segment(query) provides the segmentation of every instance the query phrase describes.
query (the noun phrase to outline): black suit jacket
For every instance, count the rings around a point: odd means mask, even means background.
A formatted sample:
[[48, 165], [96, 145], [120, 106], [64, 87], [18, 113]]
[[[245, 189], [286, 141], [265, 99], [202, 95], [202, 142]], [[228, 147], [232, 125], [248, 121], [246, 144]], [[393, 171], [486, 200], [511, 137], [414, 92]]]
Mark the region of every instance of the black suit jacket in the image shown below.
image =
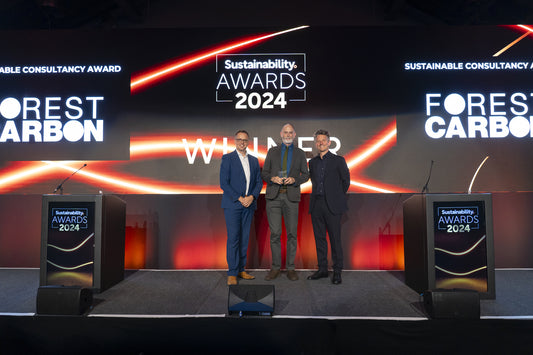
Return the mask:
[[[345, 160], [342, 156], [335, 155], [328, 151], [324, 157], [326, 163], [324, 181], [324, 194], [327, 205], [330, 211], [334, 214], [343, 214], [347, 209], [347, 199], [346, 192], [348, 191], [350, 184], [350, 173]], [[318, 155], [309, 161], [309, 168], [312, 184], [312, 192], [310, 200], [309, 213], [312, 211], [316, 198], [317, 178], [318, 170], [317, 165], [321, 157]]]
[[[291, 165], [288, 176], [295, 178], [295, 183], [291, 185], [287, 185], [287, 196], [290, 201], [295, 202], [300, 201], [300, 185], [306, 182], [309, 178], [309, 174], [305, 152], [301, 149], [294, 146], [292, 153]], [[268, 199], [275, 199], [279, 193], [280, 185], [274, 183], [270, 180], [273, 176], [277, 176], [281, 168], [282, 161], [281, 156], [281, 145], [269, 148], [261, 174], [262, 179], [267, 183], [265, 198]]]

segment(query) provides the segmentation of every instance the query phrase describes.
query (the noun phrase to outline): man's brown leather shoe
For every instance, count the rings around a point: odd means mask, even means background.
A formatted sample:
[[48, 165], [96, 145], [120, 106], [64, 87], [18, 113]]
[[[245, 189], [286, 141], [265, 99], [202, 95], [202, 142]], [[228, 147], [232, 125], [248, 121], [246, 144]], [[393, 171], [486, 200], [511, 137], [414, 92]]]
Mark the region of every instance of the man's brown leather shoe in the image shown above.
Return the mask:
[[236, 285], [238, 284], [237, 279], [237, 277], [235, 276], [228, 276], [227, 281], [227, 285]]
[[299, 278], [295, 270], [288, 270], [287, 273], [287, 278], [292, 281], [295, 281], [299, 279]]
[[238, 274], [239, 277], [246, 280], [251, 280], [255, 279], [255, 276], [251, 275], [244, 271]]
[[278, 269], [271, 269], [267, 275], [266, 274], [265, 280], [270, 281], [276, 278], [280, 275], [280, 270]]

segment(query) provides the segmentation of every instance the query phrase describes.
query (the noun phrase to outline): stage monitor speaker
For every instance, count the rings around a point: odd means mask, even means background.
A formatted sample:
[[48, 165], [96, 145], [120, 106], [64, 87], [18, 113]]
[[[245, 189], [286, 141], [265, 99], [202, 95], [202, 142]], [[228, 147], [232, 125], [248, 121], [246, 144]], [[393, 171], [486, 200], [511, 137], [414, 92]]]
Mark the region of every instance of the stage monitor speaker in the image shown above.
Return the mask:
[[240, 315], [273, 316], [275, 301], [275, 294], [274, 285], [229, 285], [228, 310], [229, 315]]
[[81, 315], [84, 313], [91, 307], [93, 299], [93, 293], [91, 289], [74, 286], [42, 286], [38, 288], [37, 299], [37, 314], [52, 315]]
[[435, 319], [480, 319], [480, 299], [478, 291], [455, 289], [437, 289], [435, 290], [429, 290], [423, 293], [423, 298], [424, 306], [430, 318]]

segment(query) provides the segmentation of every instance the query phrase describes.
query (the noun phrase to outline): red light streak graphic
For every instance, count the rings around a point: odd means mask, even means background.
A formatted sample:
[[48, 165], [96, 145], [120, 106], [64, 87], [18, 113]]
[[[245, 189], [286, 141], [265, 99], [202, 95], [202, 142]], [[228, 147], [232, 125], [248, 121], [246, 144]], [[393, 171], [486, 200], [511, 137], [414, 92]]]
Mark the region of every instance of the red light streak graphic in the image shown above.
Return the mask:
[[515, 25], [518, 27], [526, 30], [530, 32], [533, 32], [533, 28], [530, 27], [526, 25], [518, 24], [519, 25]]
[[[166, 136], [158, 135], [146, 137], [132, 137], [130, 140], [130, 158], [157, 158], [175, 156], [186, 156], [186, 146], [183, 140], [187, 141], [187, 146], [194, 151], [194, 146], [201, 140], [204, 146], [211, 146], [214, 139], [218, 142], [213, 145], [213, 157], [219, 157], [234, 150], [233, 142], [233, 138], [227, 138], [224, 145], [224, 138], [219, 137], [205, 136], [200, 136], [200, 134], [193, 134], [189, 133], [188, 136], [184, 136], [178, 139], [176, 135], [170, 135]], [[261, 162], [266, 158], [267, 149], [263, 147], [257, 147], [257, 152], [251, 150], [249, 145], [249, 151], [257, 157]]]
[[[100, 173], [96, 168], [96, 173], [90, 170], [80, 170], [76, 175], [80, 175], [78, 179], [94, 186], [101, 186], [111, 190], [120, 191], [124, 193], [141, 194], [216, 194], [221, 192], [218, 186], [214, 187], [206, 186], [196, 186], [192, 184], [183, 184], [158, 181], [146, 178], [142, 178], [114, 172], [110, 174], [106, 171]], [[77, 169], [59, 162], [45, 161], [44, 163], [52, 165], [74, 173]]]
[[[117, 171], [121, 166], [145, 160], [173, 157], [183, 157], [187, 155], [183, 139], [190, 143], [189, 150], [193, 149], [192, 145], [200, 139], [206, 142], [212, 142], [213, 137], [204, 137], [200, 138], [196, 135], [179, 136], [171, 135], [132, 137], [130, 147], [130, 161], [91, 161], [87, 169], [78, 171], [72, 180], [117, 193], [136, 194], [221, 194], [219, 185], [199, 185], [192, 183], [184, 183], [164, 181], [148, 177], [142, 177]], [[413, 191], [395, 186], [390, 186], [368, 178], [363, 175], [364, 168], [370, 165], [389, 150], [396, 142], [396, 123], [394, 119], [389, 125], [370, 139], [361, 147], [349, 153], [345, 157], [351, 173], [351, 183], [350, 192], [375, 192], [382, 193], [409, 192]], [[0, 192], [4, 193], [13, 191], [29, 185], [44, 182], [50, 179], [60, 179], [64, 177], [65, 171], [71, 173], [78, 170], [80, 161], [43, 161], [41, 162], [15, 162], [10, 166], [0, 171]], [[217, 143], [212, 146], [211, 159], [219, 158], [223, 153], [233, 151], [233, 139], [227, 139], [227, 145]], [[257, 147], [257, 156], [262, 166], [266, 155], [266, 147]], [[302, 186], [302, 192], [311, 192], [311, 183], [308, 182]], [[196, 159], [202, 159], [201, 154], [198, 150]], [[224, 138], [216, 137], [216, 142], [222, 142]]]
[[2, 191], [2, 187], [8, 187], [20, 188], [24, 186], [31, 185], [34, 181], [35, 177], [38, 176], [42, 179], [55, 176], [57, 170], [50, 166], [44, 165], [40, 162], [14, 162], [10, 168], [5, 169], [3, 173], [0, 172], [0, 191]]
[[406, 192], [412, 192], [411, 190], [389, 185], [374, 181], [363, 176], [364, 169], [369, 166], [389, 150], [396, 144], [397, 131], [396, 124], [396, 120], [391, 121], [385, 128], [370, 139], [363, 145], [357, 149], [345, 155], [346, 162], [350, 170], [351, 178], [351, 186], [349, 191], [354, 192], [368, 192], [383, 193]]
[[[356, 192], [370, 192], [383, 193], [408, 192], [410, 191], [372, 181], [369, 179], [362, 177], [363, 170], [396, 144], [397, 128], [395, 120], [390, 124], [386, 128], [371, 139], [363, 146], [345, 157], [352, 177], [351, 186], [349, 191]], [[353, 180], [355, 176], [356, 181]]]
[[363, 166], [367, 166], [372, 162], [372, 158], [384, 153], [384, 152], [392, 147], [396, 142], [397, 129], [396, 128], [396, 122], [394, 119], [384, 130], [374, 137], [356, 151], [349, 154], [345, 157], [348, 167], [352, 169]]
[[523, 29], [524, 29], [528, 32], [526, 32], [521, 36], [516, 39], [512, 42], [507, 45], [499, 51], [493, 55], [493, 57], [497, 57], [506, 51], [510, 48], [533, 32], [533, 29], [525, 25], [524, 25], [519, 24], [514, 26]]
[[244, 48], [271, 38], [277, 36], [309, 27], [310, 26], [301, 26], [277, 32], [251, 38], [252, 39], [243, 40], [210, 50], [202, 54], [188, 58], [174, 61], [169, 64], [150, 69], [145, 73], [133, 75], [131, 79], [130, 88], [131, 94], [133, 94], [139, 90], [149, 85], [154, 85], [161, 81], [178, 74], [178, 72], [194, 65], [213, 58], [218, 54], [226, 53], [230, 51], [244, 49]]

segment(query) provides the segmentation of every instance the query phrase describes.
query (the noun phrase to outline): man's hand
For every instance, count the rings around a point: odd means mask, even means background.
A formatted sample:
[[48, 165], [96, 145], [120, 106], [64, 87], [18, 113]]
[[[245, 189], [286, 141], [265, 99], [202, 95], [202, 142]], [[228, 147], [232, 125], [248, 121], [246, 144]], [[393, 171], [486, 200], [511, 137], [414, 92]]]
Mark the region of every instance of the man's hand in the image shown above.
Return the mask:
[[295, 181], [296, 180], [292, 177], [287, 177], [289, 178], [284, 178], [283, 184], [286, 185], [290, 185], [294, 183]]
[[296, 180], [292, 177], [288, 177], [282, 178], [277, 176], [273, 176], [271, 179], [272, 182], [281, 185], [290, 185], [294, 183], [295, 181]]
[[283, 185], [284, 183], [284, 178], [282, 178], [278, 176], [273, 176], [271, 179], [272, 182], [279, 185]]
[[250, 206], [252, 203], [254, 199], [253, 195], [249, 195], [244, 197], [239, 197], [239, 201], [242, 205], [242, 206], [246, 208]]

